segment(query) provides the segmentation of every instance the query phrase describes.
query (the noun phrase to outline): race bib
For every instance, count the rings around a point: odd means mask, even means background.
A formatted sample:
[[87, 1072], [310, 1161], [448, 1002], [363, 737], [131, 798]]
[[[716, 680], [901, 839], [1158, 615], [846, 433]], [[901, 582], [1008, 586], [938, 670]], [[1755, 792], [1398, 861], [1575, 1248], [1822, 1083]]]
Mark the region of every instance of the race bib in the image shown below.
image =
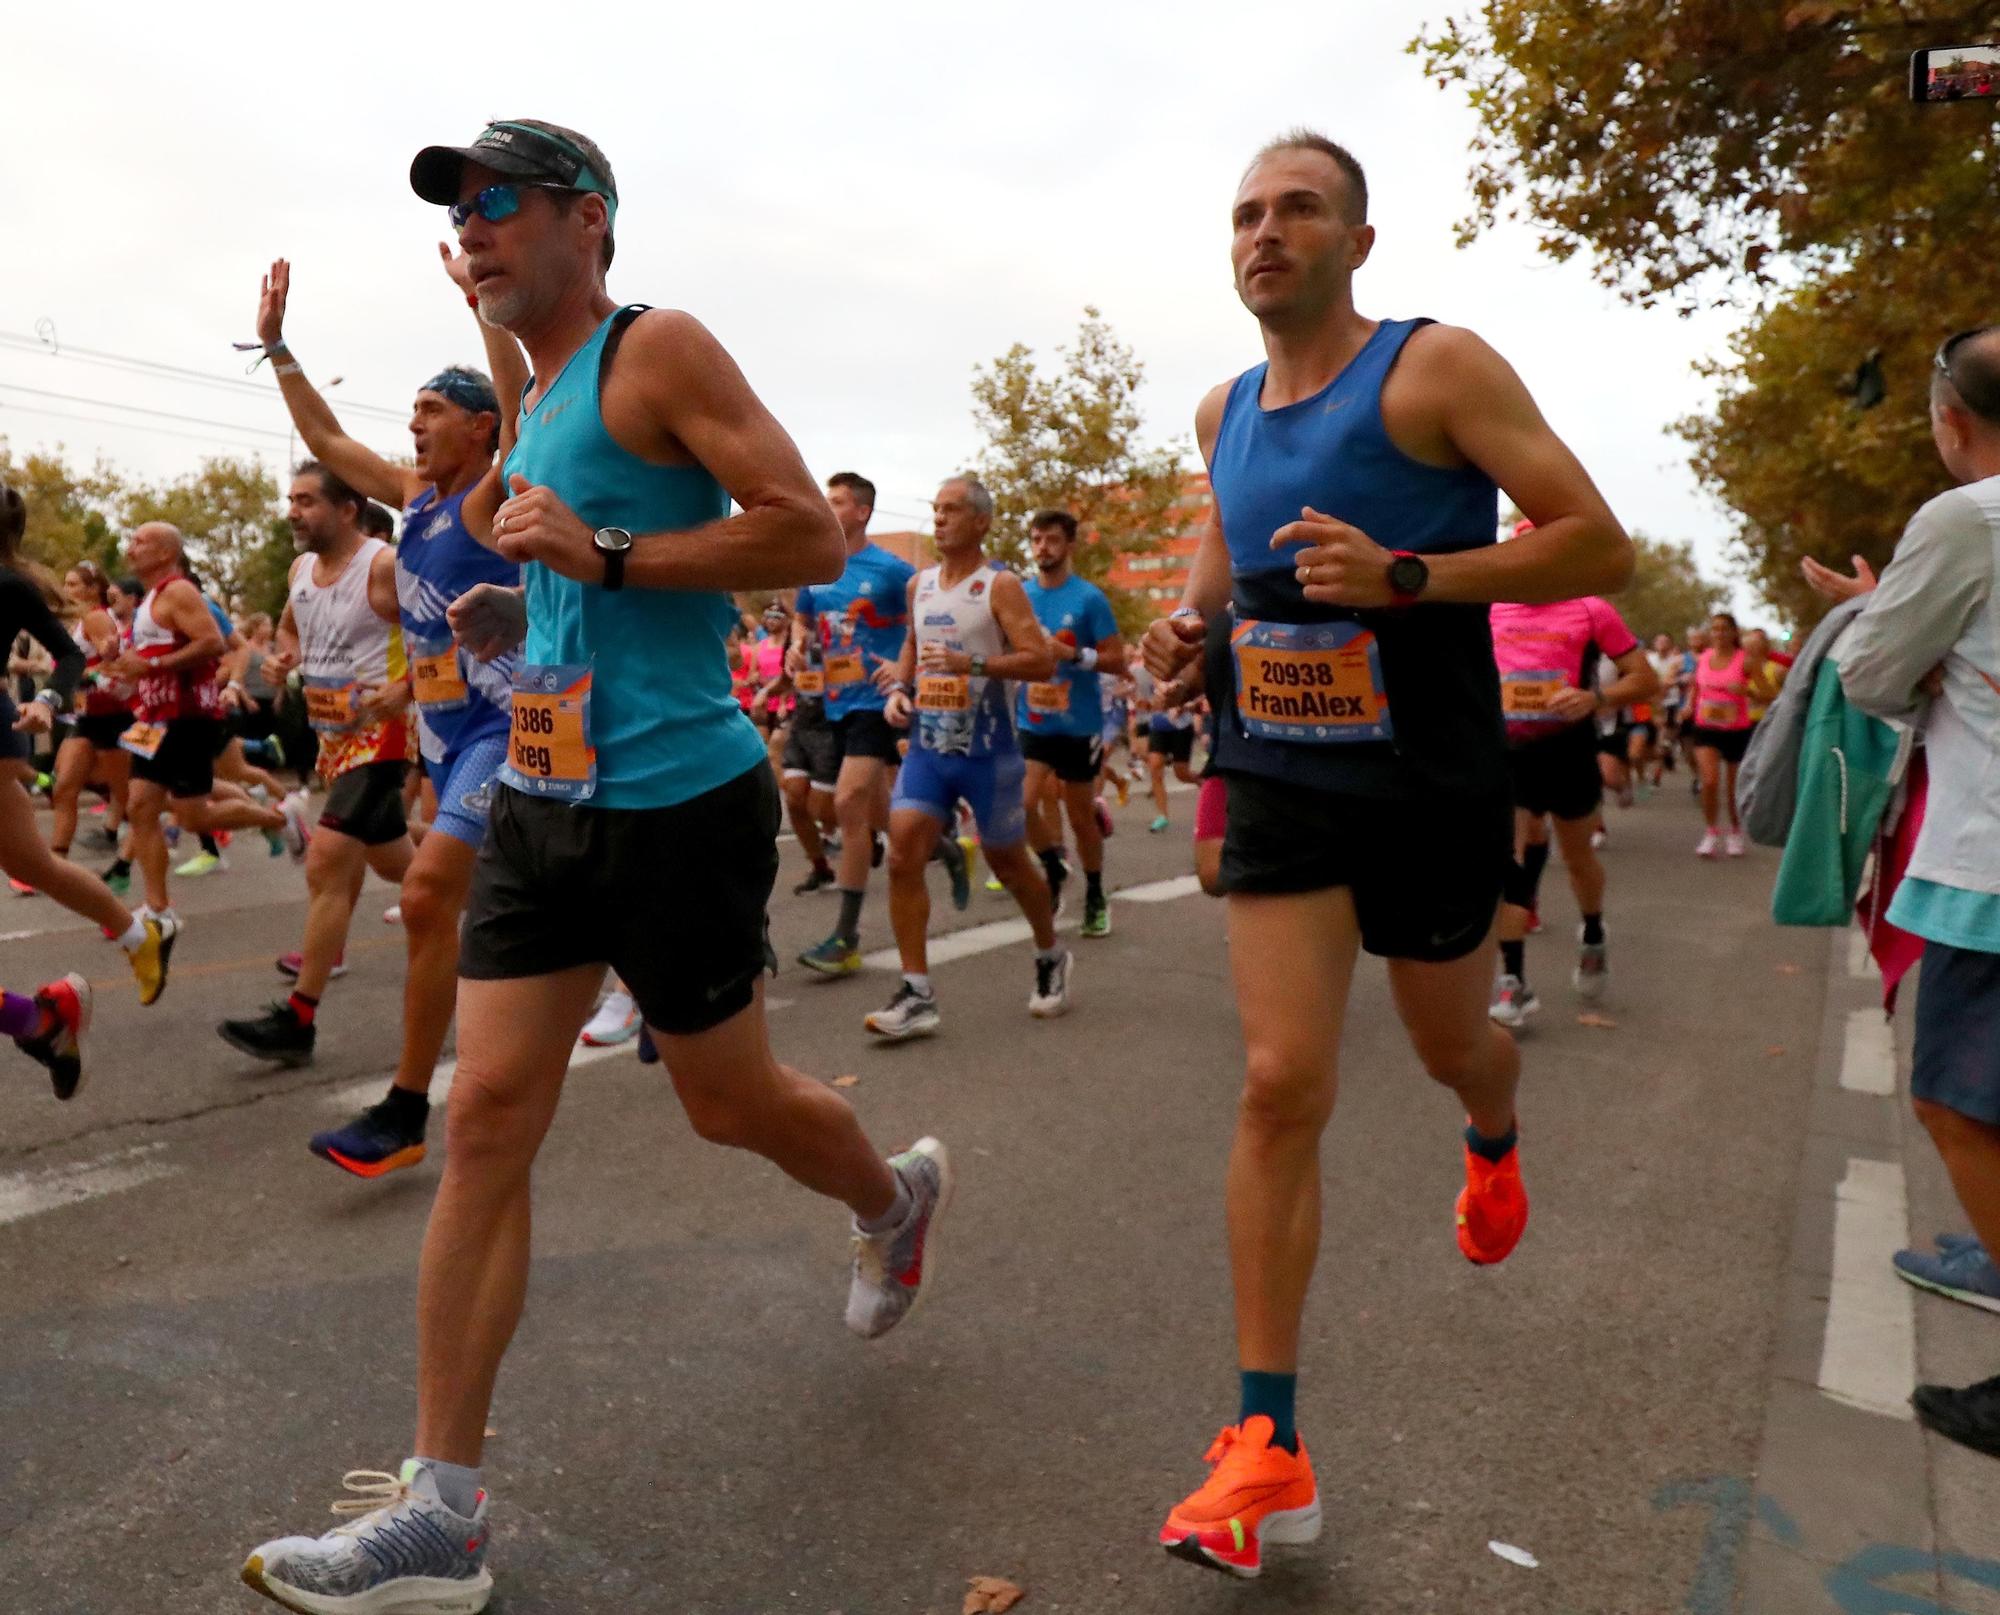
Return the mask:
[[827, 675], [823, 669], [809, 668], [800, 671], [793, 679], [795, 690], [800, 696], [811, 699], [823, 698], [827, 682]]
[[1551, 703], [1560, 692], [1568, 687], [1568, 681], [1561, 671], [1544, 669], [1510, 672], [1502, 675], [1501, 688], [1502, 711], [1508, 721], [1518, 723], [1537, 723], [1562, 721], [1550, 709]]
[[525, 664], [517, 669], [513, 682], [509, 751], [500, 776], [507, 784], [537, 797], [570, 802], [584, 801], [594, 794], [597, 784], [596, 753], [590, 739], [591, 668], [586, 664], [555, 665]]
[[1065, 680], [1045, 683], [1037, 682], [1030, 683], [1025, 687], [1029, 712], [1051, 715], [1067, 714], [1070, 704], [1070, 686]]
[[462, 674], [456, 645], [449, 640], [425, 642], [409, 639], [409, 648], [413, 696], [419, 706], [435, 713], [459, 710], [467, 705], [470, 693]]
[[1376, 638], [1370, 630], [1354, 622], [1291, 624], [1241, 619], [1231, 631], [1231, 650], [1235, 665], [1237, 714], [1246, 732], [1255, 737], [1309, 744], [1332, 744], [1389, 739], [1393, 731]]
[[827, 684], [838, 687], [860, 683], [864, 677], [862, 658], [858, 652], [828, 654], [825, 659], [824, 675]]
[[960, 713], [969, 712], [971, 708], [969, 679], [963, 675], [943, 673], [923, 673], [918, 676], [916, 705], [922, 711]]
[[1703, 700], [1698, 707], [1698, 723], [1703, 728], [1727, 729], [1735, 725], [1739, 717], [1739, 710], [1735, 703], [1727, 700]]
[[150, 761], [155, 758], [166, 736], [166, 726], [161, 722], [135, 722], [127, 726], [120, 736], [118, 744], [134, 756]]
[[335, 675], [305, 675], [303, 686], [308, 724], [318, 731], [344, 731], [354, 727], [357, 715], [358, 685], [351, 679], [344, 680]]

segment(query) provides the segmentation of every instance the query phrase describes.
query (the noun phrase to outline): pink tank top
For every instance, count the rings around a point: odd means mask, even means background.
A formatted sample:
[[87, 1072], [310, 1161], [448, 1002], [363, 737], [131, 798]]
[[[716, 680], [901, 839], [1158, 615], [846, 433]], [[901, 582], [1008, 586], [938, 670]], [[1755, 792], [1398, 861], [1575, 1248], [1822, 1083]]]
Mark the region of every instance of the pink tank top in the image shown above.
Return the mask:
[[1725, 667], [1718, 669], [1711, 665], [1712, 651], [1703, 652], [1697, 662], [1695, 676], [1695, 723], [1702, 728], [1725, 731], [1743, 730], [1752, 727], [1744, 653], [1739, 647]]

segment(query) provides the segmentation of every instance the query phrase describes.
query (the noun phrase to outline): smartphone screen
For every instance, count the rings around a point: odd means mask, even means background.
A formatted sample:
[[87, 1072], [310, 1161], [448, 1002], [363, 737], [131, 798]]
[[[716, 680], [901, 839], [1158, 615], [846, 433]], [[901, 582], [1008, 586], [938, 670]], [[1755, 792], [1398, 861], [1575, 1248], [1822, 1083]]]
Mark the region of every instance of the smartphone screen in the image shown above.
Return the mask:
[[2000, 91], [2000, 47], [1982, 45], [1916, 50], [1911, 57], [1910, 98], [1919, 102], [1938, 102], [1995, 97]]

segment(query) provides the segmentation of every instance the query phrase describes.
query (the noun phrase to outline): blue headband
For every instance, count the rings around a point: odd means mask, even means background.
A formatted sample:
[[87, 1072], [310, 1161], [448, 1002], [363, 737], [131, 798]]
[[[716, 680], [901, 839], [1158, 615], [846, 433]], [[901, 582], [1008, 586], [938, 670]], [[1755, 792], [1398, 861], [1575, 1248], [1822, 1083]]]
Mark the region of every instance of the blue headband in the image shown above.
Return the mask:
[[497, 398], [491, 383], [480, 373], [461, 367], [447, 367], [426, 383], [419, 390], [435, 392], [457, 406], [474, 413], [487, 412], [499, 414]]

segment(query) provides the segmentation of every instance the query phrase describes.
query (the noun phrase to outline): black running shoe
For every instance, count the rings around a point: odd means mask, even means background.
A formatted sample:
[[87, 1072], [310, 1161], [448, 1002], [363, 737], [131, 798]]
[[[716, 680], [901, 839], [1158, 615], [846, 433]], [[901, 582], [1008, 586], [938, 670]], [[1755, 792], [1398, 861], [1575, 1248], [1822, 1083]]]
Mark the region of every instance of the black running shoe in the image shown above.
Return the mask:
[[290, 1067], [304, 1064], [312, 1060], [317, 1027], [300, 1021], [288, 1003], [275, 1002], [267, 1006], [264, 1016], [253, 1019], [227, 1020], [218, 1025], [218, 1034], [234, 1047], [254, 1056]]
[[345, 1125], [313, 1135], [308, 1145], [312, 1153], [354, 1175], [372, 1179], [398, 1169], [416, 1165], [425, 1158], [427, 1109], [412, 1120], [403, 1108], [387, 1099], [366, 1109]]
[[1910, 1399], [1919, 1422], [1936, 1433], [1973, 1450], [2000, 1458], [2000, 1376], [1959, 1389], [1936, 1385], [1918, 1385]]
[[814, 868], [803, 881], [796, 885], [793, 889], [795, 895], [810, 894], [833, 886], [837, 879], [836, 873], [829, 865], [822, 863]]

